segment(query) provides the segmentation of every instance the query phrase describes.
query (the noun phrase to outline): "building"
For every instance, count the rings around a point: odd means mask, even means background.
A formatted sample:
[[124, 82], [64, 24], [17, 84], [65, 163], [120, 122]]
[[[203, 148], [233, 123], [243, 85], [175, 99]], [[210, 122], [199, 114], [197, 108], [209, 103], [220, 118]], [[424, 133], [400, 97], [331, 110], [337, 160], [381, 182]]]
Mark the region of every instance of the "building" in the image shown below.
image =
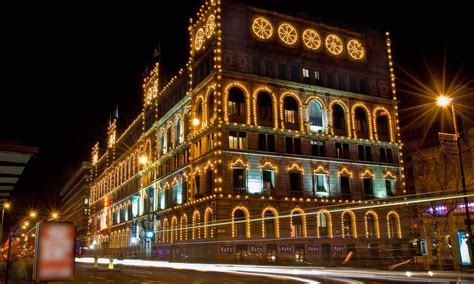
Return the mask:
[[90, 162], [83, 161], [74, 171], [59, 191], [60, 197], [60, 204], [59, 208], [60, 216], [60, 220], [66, 222], [73, 222], [76, 227], [76, 253], [82, 254], [84, 250], [87, 250], [87, 244], [89, 212], [90, 184], [91, 170], [91, 166]]
[[185, 67], [168, 83], [159, 82], [159, 62], [144, 80], [144, 111], [119, 135], [116, 120], [109, 126], [107, 146], [102, 149], [97, 143], [92, 150], [91, 216], [90, 243], [98, 252], [168, 259], [199, 261], [301, 262], [328, 264], [349, 261], [355, 265], [371, 261], [378, 263], [393, 263], [409, 255], [410, 226], [402, 221], [404, 216], [401, 208], [386, 205], [404, 194], [396, 95], [389, 35], [370, 30], [352, 31], [240, 4], [236, 1], [211, 1], [202, 7], [189, 26], [190, 57]]

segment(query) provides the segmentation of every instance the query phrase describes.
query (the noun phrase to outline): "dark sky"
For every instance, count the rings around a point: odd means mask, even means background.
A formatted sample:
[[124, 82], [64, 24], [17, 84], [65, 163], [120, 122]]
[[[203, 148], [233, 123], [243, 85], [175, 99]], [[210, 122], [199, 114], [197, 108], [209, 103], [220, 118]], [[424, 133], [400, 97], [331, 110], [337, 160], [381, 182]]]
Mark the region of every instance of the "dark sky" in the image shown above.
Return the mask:
[[[188, 36], [187, 27], [191, 16], [202, 1], [165, 1], [156, 1], [139, 4], [121, 4], [117, 1], [102, 5], [81, 2], [52, 4], [43, 2], [1, 8], [1, 55], [0, 139], [18, 140], [27, 145], [38, 146], [40, 151], [36, 158], [28, 165], [14, 192], [15, 211], [14, 216], [18, 217], [29, 208], [39, 208], [45, 212], [55, 204], [57, 188], [63, 183], [65, 174], [85, 159], [89, 159], [91, 148], [94, 142], [105, 137], [105, 128], [110, 113], [119, 105], [119, 124], [123, 127], [133, 120], [140, 111], [142, 100], [141, 84], [144, 67], [154, 48], [161, 42], [162, 61], [161, 72], [165, 75], [172, 75], [188, 61]], [[292, 1], [247, 1], [263, 7], [267, 6], [281, 12], [296, 15], [307, 14], [324, 22], [348, 26], [367, 26], [392, 33], [394, 59], [400, 66], [414, 74], [421, 74], [425, 70], [423, 56], [436, 67], [446, 53], [449, 71], [463, 68], [463, 74], [471, 74], [474, 69], [471, 39], [472, 17], [470, 8], [462, 2], [449, 1], [436, 4], [432, 1], [414, 6], [414, 1], [365, 1], [371, 4], [366, 6], [360, 1], [330, 1]]]

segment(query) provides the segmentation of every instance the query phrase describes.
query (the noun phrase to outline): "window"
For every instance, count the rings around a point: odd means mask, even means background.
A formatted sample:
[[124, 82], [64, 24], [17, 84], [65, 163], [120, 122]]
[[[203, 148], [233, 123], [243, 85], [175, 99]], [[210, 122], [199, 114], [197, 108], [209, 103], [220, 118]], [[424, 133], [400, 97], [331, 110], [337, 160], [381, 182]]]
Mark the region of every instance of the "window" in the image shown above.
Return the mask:
[[291, 235], [293, 237], [298, 238], [303, 236], [302, 231], [302, 218], [301, 214], [296, 214], [291, 217], [292, 218], [292, 222]]
[[252, 72], [257, 75], [261, 75], [261, 67], [260, 58], [256, 57], [253, 57], [252, 60]]
[[364, 191], [364, 195], [367, 197], [373, 197], [373, 181], [372, 177], [364, 177], [363, 180]]
[[183, 188], [182, 183], [181, 181], [173, 185], [173, 200], [174, 204], [182, 204], [183, 202]]
[[340, 176], [340, 187], [341, 197], [344, 198], [349, 198], [351, 197], [350, 186], [350, 178], [347, 176]]
[[345, 143], [336, 142], [335, 144], [336, 150], [336, 158], [348, 159], [350, 158], [349, 153], [349, 144]]
[[196, 189], [195, 191], [198, 196], [202, 195], [201, 194], [200, 187], [200, 175], [198, 174], [194, 176], [195, 189]]
[[349, 214], [347, 212], [345, 215], [344, 213], [343, 221], [344, 233], [344, 237], [352, 237], [352, 230], [353, 226], [351, 218]]
[[246, 236], [246, 227], [245, 214], [242, 210], [238, 209], [234, 212], [234, 221], [236, 232], [235, 231], [235, 236], [238, 238], [245, 238]]
[[229, 148], [234, 149], [240, 149], [240, 150], [248, 148], [247, 147], [247, 145], [246, 132], [229, 131]]
[[301, 154], [301, 139], [299, 138], [285, 137], [286, 151], [287, 153], [294, 154]]
[[209, 167], [206, 171], [206, 185], [207, 183], [206, 189], [206, 193], [207, 195], [211, 195], [213, 191], [214, 183], [213, 174], [213, 170], [210, 168]]
[[[229, 117], [234, 116], [246, 117], [245, 116], [245, 96], [243, 92], [240, 88], [234, 87], [230, 89], [228, 96], [228, 113]], [[240, 122], [238, 121], [232, 121], [232, 118], [229, 119], [233, 122]]]
[[261, 171], [263, 172], [262, 173], [263, 189], [264, 193], [271, 194], [273, 191], [275, 187], [275, 174], [274, 170], [266, 169], [265, 169]]
[[165, 209], [166, 207], [166, 201], [165, 190], [163, 190], [158, 193], [159, 209]]
[[352, 92], [357, 92], [357, 86], [356, 82], [357, 82], [355, 77], [349, 77], [349, 90]]
[[291, 172], [289, 173], [290, 185], [290, 190], [291, 196], [300, 196], [302, 195], [301, 178], [301, 173], [297, 172]]
[[84, 200], [84, 204], [89, 204], [89, 198], [85, 198]]
[[322, 81], [320, 71], [314, 71], [315, 83], [315, 85], [321, 86], [322, 85]]
[[208, 135], [207, 134], [207, 139], [206, 148], [207, 152], [213, 149], [214, 145], [214, 140], [213, 142], [214, 134], [212, 133]]
[[274, 152], [275, 150], [275, 137], [274, 135], [258, 134], [258, 146], [260, 151], [267, 151]]
[[313, 156], [325, 157], [325, 142], [321, 141], [312, 140], [311, 143], [311, 151]]
[[340, 104], [334, 104], [332, 107], [332, 118], [334, 133], [337, 135], [347, 135], [346, 126], [346, 117], [345, 112], [343, 108]]
[[264, 216], [265, 232], [265, 236], [268, 238], [274, 238], [275, 236], [275, 217], [272, 211], [268, 210], [264, 212]]
[[298, 105], [296, 99], [290, 96], [286, 96], [284, 99], [284, 119], [285, 125], [287, 128], [294, 129], [298, 129], [297, 122], [298, 124], [298, 116], [297, 118], [298, 112]]
[[338, 88], [341, 90], [346, 90], [346, 76], [344, 75], [339, 74], [338, 77]]
[[233, 171], [233, 190], [234, 194], [246, 194], [247, 190], [246, 191], [247, 183], [245, 173], [245, 169], [239, 168], [234, 168]]
[[284, 63], [278, 63], [278, 75], [279, 79], [286, 80], [287, 78], [287, 65]]
[[273, 126], [273, 102], [271, 96], [266, 92], [260, 92], [258, 95], [257, 101], [258, 121], [258, 125], [267, 126]]
[[214, 117], [214, 92], [213, 92], [209, 95], [208, 100], [207, 113], [207, 117], [209, 121]]
[[366, 214], [367, 230], [367, 236], [370, 240], [371, 239], [375, 238], [376, 235], [375, 222], [374, 216], [372, 214], [368, 214], [367, 216]]
[[386, 193], [386, 195], [390, 197], [395, 195], [394, 190], [395, 192], [395, 179], [385, 179]]
[[199, 141], [195, 142], [194, 145], [194, 153], [195, 157], [197, 157], [201, 155], [202, 153], [202, 144], [200, 139]]
[[334, 76], [333, 74], [328, 72], [326, 75], [327, 87], [331, 88], [335, 88], [335, 83]]
[[311, 132], [322, 132], [324, 128], [323, 124], [324, 120], [324, 115], [322, 106], [320, 102], [316, 100], [311, 100], [309, 103], [309, 127]]
[[380, 156], [380, 161], [386, 163], [393, 163], [393, 158], [392, 149], [388, 148], [379, 148]]
[[357, 107], [355, 111], [355, 120], [357, 136], [361, 138], [369, 138], [369, 136], [367, 124], [367, 116], [365, 111], [360, 107]]
[[303, 82], [307, 84], [311, 83], [310, 82], [309, 70], [305, 68], [302, 69]]
[[299, 70], [300, 70], [298, 66], [292, 65], [291, 68], [291, 80], [294, 81], [299, 82], [300, 80], [300, 75]]
[[317, 225], [319, 233], [319, 236], [324, 237], [328, 236], [328, 233], [327, 218], [325, 214], [325, 213], [320, 212], [318, 213], [317, 214]]
[[384, 141], [388, 141], [390, 140], [389, 133], [389, 127], [388, 114], [385, 110], [381, 110], [376, 113], [376, 124], [377, 130], [376, 128], [377, 135], [379, 140]]
[[322, 173], [317, 173], [319, 174], [315, 174], [314, 179], [315, 193], [328, 193], [328, 180], [327, 175]]
[[368, 161], [372, 161], [372, 158], [371, 147], [369, 146], [358, 145], [358, 148], [359, 160]]
[[273, 61], [269, 60], [265, 60], [265, 75], [269, 77], [274, 77], [274, 70]]

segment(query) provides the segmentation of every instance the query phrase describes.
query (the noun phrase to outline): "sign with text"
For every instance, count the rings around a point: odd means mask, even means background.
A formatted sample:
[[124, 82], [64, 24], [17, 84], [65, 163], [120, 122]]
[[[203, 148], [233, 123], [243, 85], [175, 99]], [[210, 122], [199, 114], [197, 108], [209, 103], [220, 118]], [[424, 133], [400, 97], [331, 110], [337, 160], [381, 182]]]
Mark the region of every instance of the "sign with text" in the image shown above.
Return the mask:
[[252, 253], [258, 253], [262, 254], [263, 252], [263, 246], [257, 246], [251, 245], [249, 248], [249, 252]]
[[308, 253], [312, 254], [316, 254], [319, 253], [319, 246], [313, 245], [308, 245], [307, 248]]
[[74, 275], [75, 226], [71, 223], [47, 222], [37, 224], [36, 229], [35, 252], [33, 271], [33, 279], [40, 281], [56, 281], [71, 280]]
[[233, 246], [220, 246], [220, 253], [223, 254], [233, 254]]
[[280, 248], [280, 252], [283, 254], [289, 254], [293, 253], [293, 247], [291, 246], [281, 245]]

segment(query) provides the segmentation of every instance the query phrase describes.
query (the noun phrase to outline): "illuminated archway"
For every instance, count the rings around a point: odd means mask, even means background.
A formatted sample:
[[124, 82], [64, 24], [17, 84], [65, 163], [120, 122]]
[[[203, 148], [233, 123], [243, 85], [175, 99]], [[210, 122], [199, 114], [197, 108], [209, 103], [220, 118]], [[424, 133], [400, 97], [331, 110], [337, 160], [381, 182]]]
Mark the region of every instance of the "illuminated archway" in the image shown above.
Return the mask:
[[342, 212], [341, 217], [341, 224], [342, 238], [351, 237], [357, 238], [357, 230], [356, 217], [352, 210], [346, 210]]
[[[381, 238], [380, 237], [379, 220], [377, 213], [372, 210], [370, 210], [365, 213], [365, 219], [364, 217], [365, 225], [366, 237], [367, 239], [372, 238], [374, 234], [377, 239]], [[372, 224], [370, 223], [373, 222]]]
[[[262, 238], [264, 238], [268, 237], [267, 230], [269, 228], [266, 228], [265, 224], [267, 220], [271, 218], [273, 220], [274, 224], [274, 236], [277, 238], [281, 237], [280, 236], [279, 223], [279, 216], [278, 212], [274, 207], [270, 206], [268, 206], [262, 210]], [[265, 213], [270, 212], [271, 212], [273, 216], [268, 216], [270, 215]]]
[[395, 211], [391, 210], [393, 211], [388, 212], [387, 217], [387, 226], [388, 238], [395, 238], [395, 234], [400, 240], [402, 237], [402, 233], [399, 214]]
[[333, 238], [332, 218], [331, 214], [330, 213], [327, 209], [322, 209], [317, 212], [317, 224], [316, 229], [318, 238], [323, 236], [322, 232], [323, 226], [323, 222], [322, 217], [324, 216], [327, 228], [327, 235], [329, 238]]
[[304, 210], [298, 207], [295, 207], [290, 213], [290, 228], [292, 231], [292, 236], [297, 237], [297, 231], [296, 233], [297, 227], [296, 229], [297, 224], [295, 221], [295, 217], [299, 217], [301, 218], [301, 222], [303, 237], [307, 237], [306, 217], [305, 214]]
[[[237, 233], [237, 224], [235, 223], [244, 221], [245, 225], [245, 234], [246, 238], [250, 238], [251, 237], [250, 226], [250, 216], [249, 212], [247, 208], [243, 206], [235, 206], [232, 212], [232, 237], [234, 238], [238, 237], [236, 233]], [[238, 213], [242, 212], [244, 216], [241, 217], [245, 220], [239, 220], [236, 222], [235, 217], [237, 212]]]

